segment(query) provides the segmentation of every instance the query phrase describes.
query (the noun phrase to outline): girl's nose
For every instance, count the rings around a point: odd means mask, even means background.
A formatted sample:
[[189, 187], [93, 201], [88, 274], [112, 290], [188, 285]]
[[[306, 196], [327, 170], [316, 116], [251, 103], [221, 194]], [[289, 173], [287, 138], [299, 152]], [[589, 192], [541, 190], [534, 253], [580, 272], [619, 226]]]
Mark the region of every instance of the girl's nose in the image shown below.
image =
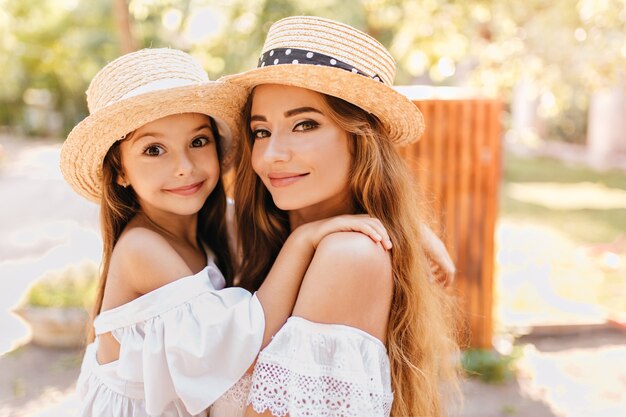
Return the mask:
[[187, 152], [182, 152], [179, 156], [177, 161], [176, 170], [176, 176], [186, 176], [192, 173], [194, 168], [194, 164]]

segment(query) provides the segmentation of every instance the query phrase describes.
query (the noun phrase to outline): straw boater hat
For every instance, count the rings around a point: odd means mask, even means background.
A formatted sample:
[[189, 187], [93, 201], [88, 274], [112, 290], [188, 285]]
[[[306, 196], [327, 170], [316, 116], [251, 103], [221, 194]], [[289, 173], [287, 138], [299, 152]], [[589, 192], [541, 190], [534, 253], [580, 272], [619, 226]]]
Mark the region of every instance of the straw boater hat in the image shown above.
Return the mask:
[[60, 166], [64, 177], [77, 193], [97, 203], [101, 195], [102, 163], [107, 152], [114, 143], [145, 124], [170, 115], [185, 113], [200, 113], [210, 115], [216, 122], [220, 136], [223, 161], [228, 162], [233, 137], [238, 136], [241, 123], [241, 110], [246, 98], [246, 90], [238, 86], [217, 81], [210, 81], [202, 66], [190, 55], [179, 50], [162, 48], [164, 49], [145, 49], [122, 56], [107, 65], [93, 78], [87, 91], [87, 101], [90, 115], [74, 127], [62, 147]]
[[297, 16], [279, 20], [270, 27], [257, 68], [240, 74], [223, 77], [227, 81], [242, 85], [248, 89], [261, 84], [281, 84], [305, 88], [340, 98], [357, 106], [376, 116], [382, 123], [393, 143], [399, 145], [407, 144], [418, 140], [424, 129], [423, 117], [418, 108], [409, 99], [392, 88], [396, 67], [394, 60], [384, 46], [372, 37], [350, 26], [331, 20], [310, 16]]

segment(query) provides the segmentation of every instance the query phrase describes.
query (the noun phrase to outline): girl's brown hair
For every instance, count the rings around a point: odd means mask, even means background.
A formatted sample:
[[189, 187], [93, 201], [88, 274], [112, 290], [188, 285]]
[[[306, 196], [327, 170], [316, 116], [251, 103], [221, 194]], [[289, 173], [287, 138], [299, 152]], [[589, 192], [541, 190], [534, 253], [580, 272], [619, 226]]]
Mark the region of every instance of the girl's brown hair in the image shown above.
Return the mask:
[[[387, 346], [391, 367], [392, 388], [394, 392], [392, 416], [440, 416], [448, 406], [450, 392], [458, 398], [458, 346], [456, 342], [456, 318], [453, 300], [441, 287], [428, 281], [428, 264], [420, 242], [420, 209], [424, 206], [405, 163], [385, 135], [378, 119], [359, 108], [338, 98], [323, 95], [327, 108], [327, 115], [339, 126], [350, 134], [353, 140], [353, 161], [349, 178], [355, 213], [365, 213], [379, 219], [386, 227], [394, 246], [391, 252], [394, 288], [387, 335]], [[240, 147], [240, 160], [236, 174], [235, 204], [242, 264], [240, 285], [251, 290], [257, 289], [268, 272], [290, 231], [287, 213], [275, 207], [270, 194], [251, 167], [252, 133], [248, 130], [248, 137]], [[251, 98], [247, 106], [248, 129], [251, 104]]]
[[[104, 159], [102, 170], [102, 194], [100, 202], [100, 220], [103, 243], [103, 248], [100, 277], [95, 301], [92, 312], [94, 318], [100, 313], [113, 249], [128, 222], [139, 212], [140, 208], [135, 194], [131, 187], [122, 187], [117, 182], [118, 176], [123, 170], [121, 160], [120, 145], [121, 141], [117, 141], [109, 150]], [[235, 273], [232, 255], [229, 248], [226, 220], [226, 211], [227, 201], [223, 183], [221, 177], [216, 186], [203, 205], [198, 214], [198, 240], [210, 248], [216, 256], [216, 263], [226, 280], [226, 285], [231, 287]], [[221, 164], [222, 158], [219, 142], [220, 137], [214, 120], [209, 117], [211, 129], [216, 142], [218, 157]], [[94, 339], [93, 325], [87, 340], [91, 341]], [[130, 139], [131, 133], [124, 140]]]

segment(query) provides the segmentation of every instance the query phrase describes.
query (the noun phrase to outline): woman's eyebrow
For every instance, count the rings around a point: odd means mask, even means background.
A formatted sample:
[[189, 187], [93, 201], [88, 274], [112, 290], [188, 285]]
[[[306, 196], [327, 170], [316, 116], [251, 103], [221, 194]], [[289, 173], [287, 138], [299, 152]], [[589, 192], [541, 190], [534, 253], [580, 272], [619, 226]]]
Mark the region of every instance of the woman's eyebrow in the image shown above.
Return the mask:
[[[303, 113], [307, 113], [311, 112], [320, 114], [324, 115], [321, 111], [315, 108], [311, 107], [301, 107], [293, 109], [284, 112], [284, 116], [287, 118]], [[267, 120], [265, 116], [259, 115], [251, 115], [250, 121], [257, 121], [266, 122]]]
[[253, 115], [250, 117], [250, 121], [258, 121], [265, 122], [267, 121], [266, 117], [259, 115]]
[[285, 117], [290, 117], [303, 113], [307, 113], [312, 112], [320, 114], [324, 114], [320, 111], [312, 107], [301, 107], [286, 111], [284, 114]]

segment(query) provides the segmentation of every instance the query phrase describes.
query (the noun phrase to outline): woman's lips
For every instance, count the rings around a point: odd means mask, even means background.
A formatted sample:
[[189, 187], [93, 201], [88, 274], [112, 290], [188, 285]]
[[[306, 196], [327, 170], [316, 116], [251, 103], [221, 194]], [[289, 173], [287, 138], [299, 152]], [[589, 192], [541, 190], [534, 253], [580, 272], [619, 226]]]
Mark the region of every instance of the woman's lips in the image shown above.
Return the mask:
[[166, 191], [175, 194], [185, 196], [189, 196], [195, 194], [202, 186], [204, 182], [205, 181], [201, 181], [190, 185], [169, 189], [166, 189]]
[[303, 174], [293, 173], [271, 173], [267, 175], [270, 182], [273, 187], [285, 187], [293, 184], [308, 175], [308, 173]]

